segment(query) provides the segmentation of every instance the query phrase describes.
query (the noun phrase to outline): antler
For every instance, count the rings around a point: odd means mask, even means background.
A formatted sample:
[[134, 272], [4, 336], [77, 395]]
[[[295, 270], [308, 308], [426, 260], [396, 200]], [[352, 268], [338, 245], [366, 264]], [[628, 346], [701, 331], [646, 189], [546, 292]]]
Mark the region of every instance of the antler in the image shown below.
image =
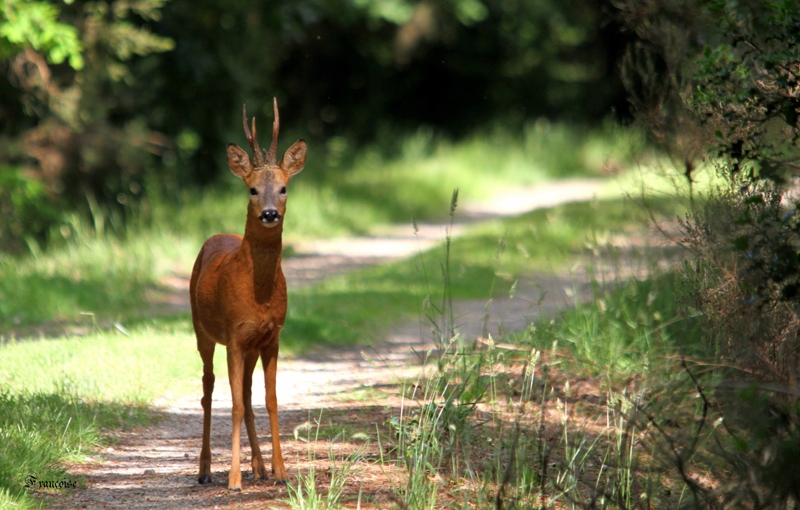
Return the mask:
[[245, 134], [248, 142], [253, 152], [254, 160], [254, 164], [256, 168], [264, 166], [266, 158], [266, 164], [273, 166], [277, 166], [277, 142], [279, 131], [279, 113], [276, 98], [273, 98], [274, 121], [273, 124], [273, 136], [269, 152], [259, 148], [257, 140], [256, 120], [253, 116], [252, 123], [252, 134], [247, 122], [246, 104], [243, 105], [243, 122]]
[[273, 135], [271, 144], [269, 152], [267, 155], [267, 160], [269, 164], [273, 165], [277, 165], [277, 154], [276, 156], [277, 148], [277, 142], [279, 131], [279, 113], [276, 98], [273, 98], [274, 121], [273, 124]]
[[252, 120], [252, 134], [249, 128], [247, 122], [246, 103], [243, 106], [243, 122], [246, 138], [253, 152], [254, 160], [254, 165], [256, 168], [264, 166], [262, 152], [258, 145], [257, 139], [256, 120], [254, 116]]

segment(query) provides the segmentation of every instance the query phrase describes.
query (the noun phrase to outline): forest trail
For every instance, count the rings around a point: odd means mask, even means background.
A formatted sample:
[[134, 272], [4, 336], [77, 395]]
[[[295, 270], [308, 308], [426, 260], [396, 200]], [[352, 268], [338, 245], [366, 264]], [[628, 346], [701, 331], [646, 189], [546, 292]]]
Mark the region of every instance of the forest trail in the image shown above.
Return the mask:
[[[401, 381], [411, 381], [423, 371], [426, 354], [433, 346], [428, 325], [415, 321], [392, 328], [384, 340], [367, 347], [350, 347], [280, 360], [277, 381], [283, 450], [290, 481], [313, 464], [322, 487], [330, 480], [331, 457], [340, 462], [357, 449], [368, 462], [360, 462], [344, 492], [345, 507], [380, 508], [393, 504], [393, 488], [403, 474], [393, 463], [379, 462], [385, 453], [377, 443], [391, 417], [399, 415], [404, 404], [399, 391]], [[85, 487], [46, 496], [57, 508], [287, 508], [287, 487], [268, 481], [254, 482], [249, 464], [250, 447], [243, 441], [243, 492], [227, 491], [227, 471], [230, 463], [231, 399], [227, 381], [218, 377], [214, 394], [211, 443], [213, 483], [200, 486], [197, 479], [202, 423], [200, 376], [191, 397], [162, 399], [155, 404], [163, 418], [153, 427], [113, 433], [115, 446], [87, 455], [86, 461], [69, 466], [69, 473], [84, 478]], [[540, 315], [551, 315], [588, 295], [588, 275], [581, 271], [563, 275], [528, 275], [520, 281], [514, 298], [494, 300], [486, 322], [486, 301], [461, 301], [454, 303], [455, 318], [467, 339], [502, 330], [520, 330]], [[294, 247], [298, 255], [284, 260], [290, 290], [336, 273], [407, 256], [442, 241], [445, 225], [422, 225], [417, 234], [399, 232], [386, 237], [322, 241]], [[598, 181], [567, 181], [511, 196], [490, 203], [464, 207], [452, 233], [457, 236], [466, 222], [488, 217], [515, 215], [541, 207], [592, 199], [603, 184]], [[253, 377], [253, 403], [265, 461], [269, 463], [270, 453], [262, 371], [258, 367]], [[327, 436], [308, 443], [301, 439], [315, 420], [342, 433], [338, 440]], [[188, 309], [188, 282], [186, 289], [177, 288], [171, 306]], [[371, 443], [358, 446], [352, 432], [361, 432], [373, 437]], [[651, 245], [652, 238], [626, 241]], [[634, 275], [638, 269], [630, 267], [623, 269]]]

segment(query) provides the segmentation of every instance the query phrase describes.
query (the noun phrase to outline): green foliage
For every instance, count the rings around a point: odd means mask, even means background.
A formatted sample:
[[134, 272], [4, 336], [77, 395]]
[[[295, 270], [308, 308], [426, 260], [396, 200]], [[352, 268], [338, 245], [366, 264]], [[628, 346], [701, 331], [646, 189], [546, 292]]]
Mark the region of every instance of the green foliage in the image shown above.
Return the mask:
[[5, 245], [3, 251], [14, 253], [18, 253], [26, 247], [35, 251], [37, 246], [46, 239], [46, 235], [51, 225], [57, 221], [58, 215], [49, 198], [43, 185], [37, 181], [26, 179], [21, 176], [18, 168], [0, 165], [0, 214], [5, 219], [0, 225], [0, 239]]
[[[48, 201], [39, 217], [53, 209], [65, 216], [74, 211], [86, 212], [87, 201], [96, 201], [125, 215], [124, 205], [141, 197], [143, 174], [153, 163], [152, 154], [158, 154], [169, 141], [150, 130], [142, 112], [110, 118], [139, 93], [131, 67], [134, 58], [167, 51], [174, 47], [173, 40], [152, 33], [149, 26], [159, 19], [164, 2], [160, 0], [136, 1], [119, 0], [111, 3], [82, 1], [69, 2], [59, 8], [46, 2], [6, 2], [0, 36], [5, 59], [16, 55], [12, 62], [4, 64], [11, 86], [0, 98], [9, 114], [3, 117], [5, 142], [11, 149], [0, 153], [2, 165], [21, 168], [24, 180], [35, 181], [46, 188]], [[69, 57], [70, 67], [57, 65]], [[42, 231], [31, 231], [23, 235], [40, 235]]]
[[100, 403], [91, 403], [61, 389], [53, 392], [10, 392], [5, 389], [0, 392], [0, 506], [12, 508], [35, 508], [41, 505], [25, 493], [25, 478], [32, 474], [40, 480], [71, 480], [82, 481], [66, 473], [60, 464], [69, 459], [82, 459], [88, 449], [103, 443], [100, 433], [101, 428], [115, 428], [152, 423], [152, 414], [145, 407]]
[[682, 169], [690, 179], [695, 162], [706, 153], [711, 154], [723, 173], [734, 175], [741, 172], [751, 181], [766, 179], [780, 184], [796, 173], [800, 156], [798, 152], [800, 104], [796, 96], [800, 78], [796, 68], [800, 60], [800, 38], [797, 27], [800, 22], [800, 10], [794, 2], [757, 0], [750, 2], [719, 0], [659, 0], [642, 7], [640, 3], [623, 0], [614, 0], [628, 26], [637, 33], [640, 40], [630, 50], [625, 62], [626, 86], [637, 107], [639, 117], [650, 129], [655, 139], [683, 161]]
[[[338, 463], [334, 454], [333, 445], [338, 439], [344, 439], [343, 432], [331, 437], [328, 452], [329, 467], [326, 471], [330, 478], [327, 491], [320, 490], [317, 475], [320, 470], [315, 465], [319, 460], [313, 449], [317, 444], [320, 437], [320, 424], [322, 416], [321, 412], [319, 417], [315, 419], [316, 427], [314, 438], [310, 437], [312, 427], [310, 422], [295, 428], [295, 439], [300, 439], [308, 444], [308, 460], [311, 465], [306, 472], [299, 470], [296, 479], [296, 483], [288, 483], [288, 505], [294, 510], [330, 510], [341, 508], [345, 485], [349, 480], [356, 465], [361, 459], [367, 445], [350, 454]], [[300, 429], [305, 429], [308, 433], [306, 438], [300, 437]], [[360, 506], [360, 497], [357, 505]]]
[[734, 174], [743, 170], [753, 179], [760, 178], [780, 182], [797, 172], [798, 152], [800, 104], [796, 91], [800, 83], [796, 68], [800, 60], [800, 34], [797, 29], [800, 19], [800, 10], [791, 2], [740, 2], [708, 1], [708, 9], [716, 14], [717, 26], [709, 42], [697, 58], [697, 70], [694, 75], [696, 87], [689, 104], [715, 134], [712, 145], [718, 156], [726, 162], [728, 171]]
[[[18, 342], [6, 339], [0, 345], [0, 358], [3, 362], [0, 371], [0, 385], [16, 394], [25, 391], [43, 393], [66, 392], [90, 401], [114, 402], [136, 406], [148, 405], [166, 392], [172, 395], [183, 395], [193, 391], [203, 370], [199, 356], [193, 355], [196, 351], [196, 342], [189, 317], [159, 318], [128, 324], [128, 328], [120, 325], [109, 330], [102, 330], [89, 322], [83, 336], [69, 336], [56, 339], [40, 339]], [[225, 349], [217, 349], [215, 364], [222, 378], [226, 372]], [[86, 370], [87, 366], [105, 367], [101, 370]], [[130, 349], [135, 342], [137, 349]]]
[[[213, 183], [225, 172], [224, 144], [242, 137], [238, 112], [245, 101], [262, 122], [271, 115], [270, 98], [276, 96], [284, 111], [284, 130], [307, 138], [329, 176], [362, 173], [340, 188], [355, 202], [374, 191], [374, 201], [392, 199], [390, 215], [408, 220], [410, 210], [392, 193], [405, 170], [395, 157], [409, 138], [420, 135], [422, 148], [437, 154], [414, 170], [425, 171], [441, 166], [451, 181], [460, 166], [475, 165], [464, 153], [457, 165], [450, 165], [447, 145], [466, 137], [477, 149], [493, 122], [507, 123], [504, 134], [481, 143], [491, 147], [524, 133], [523, 146], [507, 155], [498, 149], [496, 159], [484, 165], [520, 175], [532, 169], [531, 182], [547, 175], [582, 175], [585, 150], [554, 150], [549, 141], [567, 147], [571, 133], [556, 121], [566, 118], [591, 125], [608, 116], [610, 104], [625, 107], [613, 73], [618, 41], [613, 31], [600, 28], [604, 13], [592, 0], [582, 0], [570, 8], [557, 1], [538, 2], [467, 0], [436, 2], [358, 0], [282, 1], [261, 3], [173, 0], [135, 0], [49, 2], [8, 0], [0, 16], [0, 65], [4, 71], [0, 106], [3, 137], [0, 163], [24, 169], [24, 178], [44, 184], [58, 214], [77, 212], [88, 215], [87, 197], [116, 212], [124, 224], [146, 196], [167, 191], [171, 200], [188, 187]], [[376, 158], [391, 168], [391, 176], [377, 186], [367, 171]], [[533, 122], [546, 116], [555, 121], [537, 143]], [[375, 157], [371, 163], [355, 161], [365, 144]], [[526, 164], [532, 148], [537, 154], [535, 170]], [[561, 153], [550, 169], [547, 153]]]
[[[665, 0], [647, 4], [641, 17], [628, 16], [631, 26], [647, 41], [652, 61], [665, 63], [668, 72], [660, 74], [656, 66], [640, 66], [638, 76], [659, 110], [669, 112], [658, 119], [682, 119], [695, 147], [692, 160], [710, 152], [713, 164], [727, 180], [694, 205], [683, 224], [686, 243], [695, 254], [681, 269], [679, 302], [687, 317], [697, 317], [697, 326], [707, 343], [704, 355], [690, 360], [705, 365], [702, 371], [693, 369], [689, 361], [683, 363], [684, 392], [695, 392], [701, 399], [700, 405], [683, 400], [676, 405], [666, 391], [658, 396], [678, 407], [692, 426], [677, 433], [657, 426], [663, 457], [683, 477], [687, 504], [696, 508], [758, 507], [763, 508], [792, 508], [800, 499], [797, 471], [785, 467], [798, 450], [797, 366], [800, 280], [796, 200], [785, 193], [785, 184], [797, 174], [800, 106], [798, 99], [800, 51], [800, 11], [796, 2], [704, 0], [697, 2]], [[692, 475], [700, 469], [716, 473], [713, 483], [701, 482]], [[693, 166], [688, 158], [684, 172], [691, 179]], [[648, 426], [658, 423], [651, 410]]]
[[59, 8], [49, 2], [24, 0], [6, 0], [0, 13], [0, 59], [9, 58], [29, 47], [45, 54], [51, 63], [60, 64], [66, 60], [73, 69], [77, 71], [83, 67], [84, 63], [82, 52], [84, 48], [76, 27], [59, 21]]

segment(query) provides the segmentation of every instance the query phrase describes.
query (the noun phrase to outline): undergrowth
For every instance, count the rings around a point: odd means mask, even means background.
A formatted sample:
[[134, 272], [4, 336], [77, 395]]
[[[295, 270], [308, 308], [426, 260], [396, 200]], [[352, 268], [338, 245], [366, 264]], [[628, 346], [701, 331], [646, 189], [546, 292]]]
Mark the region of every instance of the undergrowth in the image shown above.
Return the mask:
[[436, 349], [430, 352], [437, 370], [404, 386], [405, 403], [391, 423], [397, 439], [398, 462], [406, 468], [406, 482], [396, 489], [402, 508], [429, 509], [446, 506], [488, 508], [671, 508], [680, 502], [675, 493], [658, 492], [661, 487], [677, 485], [675, 472], [667, 472], [653, 454], [659, 443], [651, 439], [647, 424], [633, 419], [655, 389], [670, 378], [676, 366], [672, 357], [681, 342], [688, 346], [697, 343], [696, 334], [686, 321], [679, 319], [673, 297], [674, 278], [669, 275], [606, 285], [592, 281], [592, 298], [565, 311], [558, 319], [533, 323], [525, 331], [494, 338], [464, 338], [453, 321], [452, 303], [448, 301], [450, 244], [445, 238], [442, 301], [426, 307]]
[[[11, 392], [3, 389], [0, 393], [0, 508], [32, 508], [41, 506], [41, 502], [31, 497], [26, 491], [26, 483], [31, 475], [40, 481], [55, 481], [70, 480], [82, 485], [82, 480], [68, 474], [62, 466], [65, 461], [84, 461], [89, 454], [95, 455], [92, 448], [106, 443], [100, 430], [151, 424], [154, 420], [154, 414], [147, 407], [123, 404], [86, 401], [67, 391], [41, 392]], [[34, 485], [32, 492], [49, 492]]]

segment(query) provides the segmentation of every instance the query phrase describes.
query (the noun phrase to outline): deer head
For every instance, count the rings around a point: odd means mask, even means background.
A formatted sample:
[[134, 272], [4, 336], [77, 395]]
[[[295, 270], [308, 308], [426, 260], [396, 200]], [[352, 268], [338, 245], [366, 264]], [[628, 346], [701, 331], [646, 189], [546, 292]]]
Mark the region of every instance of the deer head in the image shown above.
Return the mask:
[[228, 165], [232, 173], [242, 179], [250, 190], [250, 201], [248, 214], [258, 218], [262, 224], [268, 227], [274, 227], [281, 224], [286, 209], [287, 189], [290, 178], [302, 170], [305, 164], [307, 144], [303, 139], [298, 140], [284, 154], [280, 161], [276, 161], [277, 141], [279, 129], [279, 116], [276, 98], [273, 99], [274, 117], [272, 141], [269, 152], [260, 149], [257, 141], [256, 120], [252, 118], [252, 133], [248, 126], [246, 106], [243, 106], [243, 122], [246, 137], [253, 153], [252, 160], [244, 149], [232, 143], [228, 145], [227, 152]]

